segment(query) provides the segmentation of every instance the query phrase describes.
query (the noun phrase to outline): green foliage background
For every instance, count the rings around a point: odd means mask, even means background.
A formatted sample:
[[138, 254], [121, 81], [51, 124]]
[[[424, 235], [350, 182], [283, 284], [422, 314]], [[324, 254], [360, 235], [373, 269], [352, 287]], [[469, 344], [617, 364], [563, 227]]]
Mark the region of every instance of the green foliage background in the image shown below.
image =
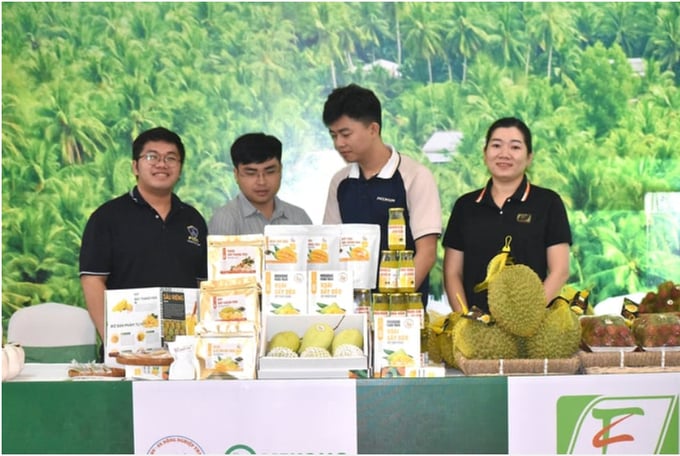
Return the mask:
[[[324, 99], [334, 86], [356, 82], [374, 89], [384, 104], [384, 139], [429, 166], [438, 178], [445, 224], [456, 197], [484, 184], [487, 178], [480, 153], [487, 125], [500, 116], [515, 115], [525, 119], [534, 132], [536, 156], [529, 175], [534, 183], [559, 191], [567, 205], [574, 235], [571, 284], [593, 290], [594, 302], [610, 296], [650, 289], [663, 279], [680, 280], [680, 221], [674, 216], [660, 222], [661, 230], [651, 229], [643, 207], [646, 192], [680, 192], [680, 92], [680, 3], [394, 3], [390, 2], [332, 3], [199, 3], [2, 3], [2, 310], [3, 328], [15, 309], [43, 301], [60, 301], [84, 306], [78, 278], [78, 254], [81, 234], [88, 216], [101, 203], [128, 190], [135, 183], [130, 169], [131, 141], [140, 131], [161, 124], [179, 132], [187, 145], [188, 163], [176, 192], [209, 218], [213, 209], [236, 194], [228, 152], [230, 143], [245, 131], [267, 131], [282, 138], [287, 162], [305, 161], [305, 151], [332, 147], [320, 117]], [[447, 165], [433, 165], [421, 151], [421, 146], [437, 130], [460, 130], [465, 139]], [[385, 70], [361, 71], [364, 64], [383, 58], [400, 64], [401, 78], [391, 78]], [[627, 58], [644, 58], [644, 76], [636, 75]], [[441, 260], [433, 273], [434, 292], [441, 295]]]

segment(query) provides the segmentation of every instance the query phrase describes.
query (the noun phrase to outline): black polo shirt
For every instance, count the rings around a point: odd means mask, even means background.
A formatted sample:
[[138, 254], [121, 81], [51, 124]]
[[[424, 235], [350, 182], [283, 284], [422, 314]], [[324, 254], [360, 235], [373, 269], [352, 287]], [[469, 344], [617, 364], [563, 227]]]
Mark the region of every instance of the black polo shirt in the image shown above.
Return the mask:
[[174, 193], [170, 212], [164, 221], [142, 197], [135, 186], [131, 191], [100, 206], [91, 216], [84, 230], [80, 254], [80, 275], [107, 275], [107, 289], [118, 289], [152, 287], [175, 287], [198, 288], [198, 281], [207, 279], [207, 251], [206, 244], [207, 228], [205, 220], [195, 208], [182, 202]]
[[511, 255], [516, 264], [524, 264], [532, 268], [543, 281], [547, 274], [547, 260], [546, 249], [551, 246], [562, 243], [572, 244], [572, 237], [565, 207], [559, 195], [553, 191], [530, 184], [526, 175], [514, 195], [507, 200], [501, 209], [496, 205], [491, 196], [491, 178], [485, 188], [461, 196], [454, 205], [442, 242], [443, 246], [464, 252], [463, 283], [468, 306], [475, 305], [488, 313], [487, 290], [477, 293], [473, 291], [474, 286], [485, 279], [488, 262], [501, 250], [505, 243], [505, 236], [511, 236]]

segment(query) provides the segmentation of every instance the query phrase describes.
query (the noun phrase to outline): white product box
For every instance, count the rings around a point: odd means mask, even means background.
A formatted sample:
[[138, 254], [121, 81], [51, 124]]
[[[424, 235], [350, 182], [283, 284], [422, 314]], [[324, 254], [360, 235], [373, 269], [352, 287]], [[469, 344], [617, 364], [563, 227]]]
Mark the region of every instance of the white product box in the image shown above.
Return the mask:
[[[370, 351], [370, 343], [366, 315], [361, 314], [333, 315], [264, 315], [264, 328], [261, 340], [258, 373], [258, 378], [348, 378], [350, 370], [368, 370], [368, 355]], [[326, 323], [335, 329], [335, 334], [344, 329], [355, 328], [361, 331], [364, 339], [363, 356], [335, 358], [290, 358], [270, 357], [266, 356], [267, 345], [272, 336], [281, 331], [294, 331], [302, 338], [309, 327], [313, 324], [320, 322]]]
[[151, 287], [147, 288], [105, 290], [105, 313], [106, 317], [105, 330], [105, 363], [114, 366], [121, 366], [111, 354], [161, 348], [164, 334], [173, 338], [179, 334], [190, 332], [193, 320], [194, 309], [198, 301], [198, 290], [186, 288]]
[[308, 271], [308, 296], [307, 300], [308, 314], [330, 314], [353, 313], [354, 309], [354, 300], [353, 277], [351, 270], [337, 270], [333, 271]]
[[374, 320], [374, 372], [378, 375], [384, 367], [420, 367], [421, 362], [420, 347], [420, 323], [418, 319], [410, 317], [392, 317], [376, 316]]
[[303, 270], [289, 271], [272, 271], [268, 270], [264, 272], [262, 295], [262, 308], [263, 314], [307, 314], [307, 272]]

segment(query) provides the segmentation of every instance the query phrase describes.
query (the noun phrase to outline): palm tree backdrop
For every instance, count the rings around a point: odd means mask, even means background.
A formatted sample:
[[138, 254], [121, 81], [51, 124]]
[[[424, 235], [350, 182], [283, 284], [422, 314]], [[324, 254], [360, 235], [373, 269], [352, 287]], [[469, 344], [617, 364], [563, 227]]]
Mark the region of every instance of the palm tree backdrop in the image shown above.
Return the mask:
[[[78, 278], [78, 257], [81, 232], [89, 215], [101, 203], [128, 190], [135, 183], [130, 168], [130, 142], [142, 130], [161, 124], [181, 133], [188, 150], [187, 166], [176, 192], [210, 218], [213, 209], [236, 194], [228, 151], [232, 140], [246, 131], [266, 131], [283, 139], [285, 165], [304, 163], [311, 151], [329, 150], [333, 146], [320, 119], [324, 99], [334, 87], [356, 81], [374, 89], [384, 104], [384, 139], [431, 168], [439, 182], [444, 224], [457, 197], [484, 184], [486, 177], [481, 155], [484, 130], [498, 116], [520, 115], [534, 131], [536, 156], [529, 175], [535, 183], [558, 191], [567, 205], [574, 234], [571, 284], [592, 290], [594, 302], [615, 295], [652, 289], [663, 279], [680, 280], [680, 215], [645, 213], [645, 196], [653, 192], [680, 192], [680, 92], [680, 3], [617, 3], [365, 2], [301, 3], [176, 2], [106, 3], [15, 2], [2, 4], [2, 326], [17, 308], [49, 300], [84, 305]], [[444, 151], [448, 163], [431, 163], [420, 149], [432, 133], [443, 130], [461, 131], [464, 137], [455, 151]], [[302, 182], [316, 170], [284, 175], [284, 184]], [[433, 272], [434, 294], [441, 295], [441, 261]], [[397, 63], [399, 74], [391, 74], [373, 62], [380, 60]], [[643, 71], [634, 71], [630, 58], [643, 62]]]

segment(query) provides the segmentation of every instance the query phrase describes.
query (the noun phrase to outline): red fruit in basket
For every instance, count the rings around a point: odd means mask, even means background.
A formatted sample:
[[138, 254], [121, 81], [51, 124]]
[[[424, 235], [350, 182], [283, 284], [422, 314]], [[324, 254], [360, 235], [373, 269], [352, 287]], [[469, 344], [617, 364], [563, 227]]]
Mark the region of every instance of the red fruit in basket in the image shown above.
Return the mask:
[[659, 304], [659, 312], [670, 312], [674, 310], [675, 308], [675, 301], [669, 298]]
[[672, 281], [666, 281], [658, 285], [658, 288], [657, 293], [658, 297], [661, 301], [665, 301], [671, 296], [671, 292], [674, 287], [674, 285]]
[[676, 284], [671, 290], [670, 297], [675, 300], [675, 299], [680, 298], [680, 284]]
[[680, 323], [676, 323], [671, 326], [671, 335], [674, 336], [680, 336]]
[[678, 344], [678, 337], [674, 336], [670, 336], [666, 341], [666, 346], [677, 346]]

